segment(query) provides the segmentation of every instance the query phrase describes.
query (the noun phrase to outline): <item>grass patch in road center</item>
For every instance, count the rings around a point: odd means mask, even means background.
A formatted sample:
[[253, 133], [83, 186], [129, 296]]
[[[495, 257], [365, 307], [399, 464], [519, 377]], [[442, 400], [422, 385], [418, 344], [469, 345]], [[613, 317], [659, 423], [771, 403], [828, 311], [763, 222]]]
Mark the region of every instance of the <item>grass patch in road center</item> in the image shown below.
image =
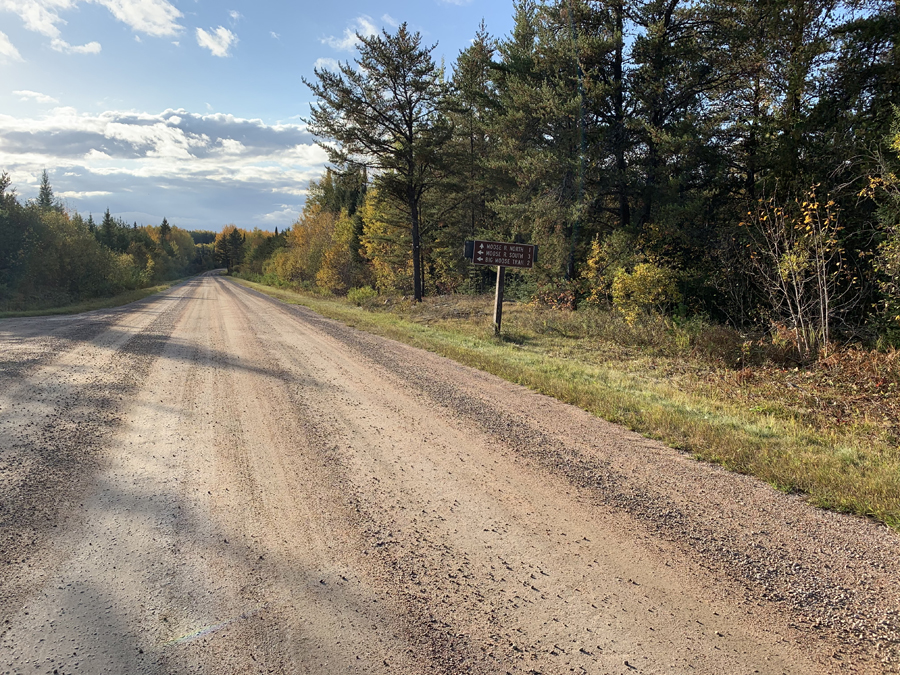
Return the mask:
[[289, 303], [302, 305], [353, 327], [426, 349], [556, 398], [733, 471], [754, 475], [782, 490], [803, 493], [814, 505], [875, 518], [900, 531], [900, 451], [893, 428], [863, 414], [849, 420], [811, 402], [829, 394], [838, 397], [837, 387], [814, 389], [799, 369], [761, 367], [754, 377], [736, 377], [734, 369], [713, 366], [708, 359], [692, 358], [652, 336], [636, 336], [628, 346], [604, 337], [622, 329], [602, 324], [609, 319], [586, 312], [563, 313], [511, 303], [504, 310], [504, 339], [492, 337], [490, 301], [482, 297], [432, 298], [420, 304], [398, 303], [390, 309], [368, 310], [338, 299], [297, 293], [241, 280], [242, 284]]

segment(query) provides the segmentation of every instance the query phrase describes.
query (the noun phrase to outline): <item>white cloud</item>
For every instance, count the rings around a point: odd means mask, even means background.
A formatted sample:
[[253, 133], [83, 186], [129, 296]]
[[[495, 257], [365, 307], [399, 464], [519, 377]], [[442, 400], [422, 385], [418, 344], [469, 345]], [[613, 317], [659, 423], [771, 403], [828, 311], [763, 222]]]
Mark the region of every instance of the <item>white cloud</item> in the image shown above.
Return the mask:
[[314, 66], [317, 69], [321, 69], [330, 70], [336, 73], [339, 69], [339, 62], [335, 59], [327, 57], [319, 58], [315, 61]]
[[14, 45], [10, 41], [7, 35], [0, 30], [0, 63], [1, 63], [8, 59], [14, 61], [21, 61], [23, 60], [20, 54]]
[[360, 15], [352, 25], [344, 30], [343, 37], [339, 38], [331, 36], [323, 38], [321, 42], [330, 46], [336, 49], [350, 51], [356, 48], [359, 41], [357, 33], [365, 37], [370, 37], [377, 34], [378, 30], [370, 17], [366, 15]]
[[80, 199], [101, 196], [106, 196], [112, 194], [110, 191], [66, 191], [57, 193], [57, 197], [72, 199]]
[[94, 41], [83, 45], [71, 45], [62, 39], [54, 38], [51, 42], [52, 49], [59, 52], [69, 54], [96, 54], [101, 52], [102, 48], [99, 42]]
[[0, 11], [12, 12], [20, 17], [28, 30], [39, 33], [55, 40], [61, 37], [59, 26], [67, 23], [59, 13], [69, 10], [75, 9], [79, 3], [90, 2], [101, 5], [111, 12], [116, 19], [126, 24], [134, 31], [154, 36], [167, 36], [174, 35], [182, 29], [176, 21], [184, 15], [167, 0], [0, 0]]
[[[182, 28], [176, 21], [184, 15], [177, 8], [166, 0], [88, 0], [106, 8], [120, 21], [126, 24], [134, 31], [158, 37], [176, 35]], [[63, 2], [72, 0], [41, 0], [45, 2]]]
[[270, 33], [271, 37], [277, 40], [280, 39], [280, 34], [277, 33], [273, 31], [270, 31]]
[[246, 149], [243, 143], [235, 139], [226, 138], [224, 139], [219, 139], [222, 154], [229, 155], [238, 155], [243, 153]]
[[81, 114], [71, 107], [58, 107], [47, 115], [36, 119], [18, 118], [0, 114], [0, 167], [33, 163], [37, 166], [53, 165], [62, 170], [79, 169], [150, 176], [203, 174], [221, 179], [260, 176], [274, 181], [267, 187], [295, 189], [274, 176], [283, 171], [291, 172], [291, 167], [318, 167], [326, 161], [325, 155], [302, 124], [267, 125], [260, 120], [245, 119], [223, 114], [202, 115], [181, 110], [168, 110], [158, 114], [110, 111], [98, 114]]
[[40, 103], [52, 103], [56, 104], [60, 101], [50, 96], [29, 90], [18, 90], [11, 93], [14, 95], [19, 96], [21, 100], [34, 100]]
[[[257, 216], [257, 219], [266, 224], [274, 224], [277, 226], [284, 223], [293, 223], [299, 218], [300, 212], [296, 205], [280, 204], [278, 210]], [[307, 191], [305, 190], [301, 192], [305, 195]]]
[[233, 24], [238, 22], [243, 17], [241, 13], [235, 10], [231, 10], [230, 12], [229, 10], [229, 16], [233, 23]]
[[43, 167], [54, 167], [55, 193], [72, 201], [78, 210], [97, 212], [109, 206], [113, 212], [153, 212], [160, 207], [159, 194], [165, 190], [170, 222], [177, 215], [180, 226], [208, 227], [223, 217], [222, 223], [242, 217], [248, 222], [265, 222], [288, 228], [301, 208], [309, 180], [320, 176], [328, 157], [302, 123], [267, 124], [257, 119], [247, 119], [225, 114], [199, 114], [180, 109], [153, 113], [114, 111], [87, 114], [62, 105], [41, 116], [19, 118], [0, 113], [0, 164], [18, 185], [36, 193]]
[[396, 29], [400, 25], [398, 21], [388, 14], [384, 14], [382, 17], [382, 21], [392, 27]]
[[60, 11], [73, 8], [76, 4], [75, 0], [0, 0], [0, 10], [15, 13], [22, 19], [27, 29], [41, 34], [51, 38], [57, 38], [60, 34], [57, 24], [63, 24], [67, 23], [58, 15]]
[[199, 45], [210, 50], [213, 55], [219, 57], [227, 57], [230, 48], [239, 41], [237, 36], [229, 30], [219, 25], [211, 34], [200, 28], [196, 28], [196, 38]]

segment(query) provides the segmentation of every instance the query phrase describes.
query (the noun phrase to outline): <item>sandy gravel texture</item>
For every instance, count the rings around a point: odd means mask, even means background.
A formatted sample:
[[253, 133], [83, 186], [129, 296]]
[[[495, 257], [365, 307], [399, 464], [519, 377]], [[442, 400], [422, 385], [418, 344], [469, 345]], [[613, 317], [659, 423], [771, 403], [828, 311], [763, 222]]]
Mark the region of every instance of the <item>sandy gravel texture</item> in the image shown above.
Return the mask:
[[750, 478], [727, 473], [546, 397], [425, 352], [345, 327], [302, 308], [286, 306], [217, 276], [204, 276], [128, 307], [71, 317], [0, 320], [0, 673], [900, 673], [900, 536], [869, 521], [817, 510]]

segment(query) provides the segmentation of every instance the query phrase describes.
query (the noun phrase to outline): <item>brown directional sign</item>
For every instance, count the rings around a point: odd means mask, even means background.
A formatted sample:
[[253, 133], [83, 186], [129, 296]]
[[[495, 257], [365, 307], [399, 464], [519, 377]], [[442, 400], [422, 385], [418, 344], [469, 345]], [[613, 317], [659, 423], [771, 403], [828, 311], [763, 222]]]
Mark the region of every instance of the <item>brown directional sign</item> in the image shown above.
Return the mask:
[[536, 260], [536, 246], [533, 245], [476, 240], [472, 242], [472, 260], [474, 264], [505, 267], [526, 268], [531, 268]]

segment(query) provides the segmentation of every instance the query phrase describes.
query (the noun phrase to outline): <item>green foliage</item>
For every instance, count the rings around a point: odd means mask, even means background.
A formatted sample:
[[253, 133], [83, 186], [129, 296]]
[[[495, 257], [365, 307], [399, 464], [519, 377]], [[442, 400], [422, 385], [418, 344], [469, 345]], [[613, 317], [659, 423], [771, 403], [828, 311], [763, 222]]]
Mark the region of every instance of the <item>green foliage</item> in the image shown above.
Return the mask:
[[229, 274], [235, 273], [242, 262], [244, 257], [245, 239], [245, 233], [234, 225], [230, 224], [225, 226], [221, 232], [217, 234], [214, 246], [214, 257], [216, 264], [227, 269]]
[[[828, 341], [831, 331], [871, 326], [873, 316], [900, 316], [895, 271], [897, 218], [885, 220], [893, 199], [884, 188], [860, 195], [860, 178], [871, 175], [892, 183], [873, 147], [882, 142], [899, 95], [900, 14], [895, 3], [882, 0], [849, 6], [836, 0], [804, 2], [751, 2], [747, 0], [619, 0], [600, 4], [586, 0], [516, 0], [511, 33], [493, 38], [482, 24], [469, 47], [460, 53], [448, 81], [419, 36], [402, 25], [396, 32], [362, 38], [355, 62], [316, 72], [311, 129], [324, 140], [334, 166], [310, 186], [307, 210], [281, 249], [246, 248], [245, 271], [338, 293], [370, 284], [382, 293], [422, 294], [485, 291], [493, 282], [493, 270], [469, 265], [460, 256], [465, 238], [537, 243], [542, 253], [536, 266], [511, 283], [519, 298], [559, 307], [616, 303], [629, 314], [673, 310], [680, 291], [679, 314], [711, 317], [747, 329], [775, 322], [793, 328], [814, 346]], [[815, 184], [841, 214], [839, 238], [827, 233], [835, 223], [823, 210], [818, 235], [798, 231], [795, 243], [766, 262], [770, 276], [761, 273], [760, 227], [740, 227], [763, 194], [799, 195]], [[678, 270], [678, 293], [650, 270]], [[791, 310], [785, 295], [802, 288], [800, 310]], [[795, 318], [817, 312], [829, 319], [809, 321]], [[836, 271], [838, 264], [851, 275], [844, 280]]]
[[43, 169], [41, 184], [39, 189], [38, 206], [43, 209], [53, 208], [55, 204], [52, 188], [50, 184], [48, 172]]
[[873, 267], [877, 275], [876, 283], [880, 292], [878, 307], [880, 320], [885, 331], [885, 338], [892, 343], [900, 342], [900, 179], [896, 176], [900, 171], [898, 164], [900, 157], [900, 109], [895, 109], [896, 118], [888, 142], [891, 155], [879, 157], [878, 175], [869, 176], [867, 185], [860, 191], [859, 196], [874, 200], [879, 206], [878, 213], [879, 227]]
[[358, 306], [368, 306], [375, 300], [378, 298], [378, 292], [373, 288], [369, 286], [357, 287], [349, 289], [347, 293], [347, 299], [352, 303]]
[[611, 301], [613, 284], [616, 278], [621, 272], [630, 270], [644, 258], [638, 251], [634, 237], [624, 231], [616, 230], [603, 239], [596, 238], [592, 241], [590, 252], [583, 269], [581, 278], [587, 304], [596, 305]]
[[12, 311], [60, 306], [137, 289], [208, 267], [198, 258], [190, 233], [172, 227], [164, 247], [156, 228], [130, 227], [107, 212], [100, 228], [93, 227], [93, 219], [84, 220], [79, 214], [66, 212], [52, 199], [52, 190], [45, 171], [38, 201], [23, 205], [18, 200], [6, 174], [0, 175], [0, 311]]
[[437, 67], [431, 55], [434, 47], [423, 47], [420, 33], [410, 33], [404, 22], [393, 35], [386, 32], [372, 36], [360, 36], [359, 55], [355, 65], [341, 64], [338, 73], [315, 69], [316, 82], [304, 81], [319, 101], [311, 107], [310, 130], [317, 135], [335, 142], [322, 144], [337, 165], [358, 164], [379, 169], [377, 182], [386, 198], [390, 198], [408, 211], [412, 253], [414, 298], [421, 301], [423, 295], [423, 279], [420, 221], [420, 209], [423, 196], [434, 184], [441, 161], [441, 150], [449, 135], [449, 129], [440, 111], [445, 94], [442, 70]]
[[631, 272], [621, 269], [615, 276], [612, 286], [613, 307], [621, 313], [629, 324], [634, 324], [641, 316], [654, 312], [662, 313], [673, 303], [678, 302], [681, 298], [674, 273], [670, 270], [652, 263], [638, 263]]

